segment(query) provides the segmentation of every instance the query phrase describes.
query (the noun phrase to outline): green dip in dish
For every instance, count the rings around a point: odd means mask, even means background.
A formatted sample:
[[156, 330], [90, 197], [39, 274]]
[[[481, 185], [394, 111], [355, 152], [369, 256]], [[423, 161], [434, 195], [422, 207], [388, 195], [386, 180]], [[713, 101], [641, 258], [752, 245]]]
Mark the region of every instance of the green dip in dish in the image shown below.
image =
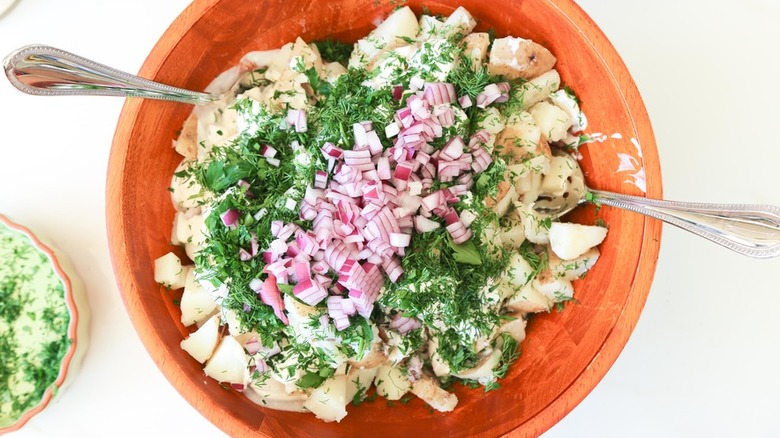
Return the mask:
[[76, 355], [76, 324], [79, 318], [74, 300], [72, 278], [66, 274], [52, 250], [41, 242], [28, 230], [9, 221], [0, 214], [0, 359], [0, 433], [19, 428], [31, 417], [45, 407], [48, 402], [64, 384], [68, 367]]

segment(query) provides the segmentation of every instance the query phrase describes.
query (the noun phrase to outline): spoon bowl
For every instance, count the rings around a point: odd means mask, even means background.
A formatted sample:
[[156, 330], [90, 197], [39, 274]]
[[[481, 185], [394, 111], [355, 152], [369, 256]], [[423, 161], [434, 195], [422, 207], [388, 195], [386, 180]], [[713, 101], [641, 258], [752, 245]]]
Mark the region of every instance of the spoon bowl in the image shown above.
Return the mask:
[[589, 202], [628, 210], [661, 220], [712, 241], [741, 254], [756, 258], [769, 258], [780, 256], [780, 207], [768, 205], [736, 204], [715, 204], [659, 200], [592, 189], [586, 186], [582, 170], [578, 165], [568, 179], [567, 191], [560, 195], [542, 193], [534, 204], [534, 210], [542, 216], [557, 219], [567, 214], [580, 205]]
[[42, 45], [29, 45], [20, 48], [8, 55], [3, 62], [5, 74], [13, 86], [26, 94], [47, 96], [62, 95], [94, 95], [144, 98], [174, 101], [191, 104], [207, 104], [220, 99], [221, 95], [193, 91], [156, 82], [115, 69], [80, 56], [54, 47]]

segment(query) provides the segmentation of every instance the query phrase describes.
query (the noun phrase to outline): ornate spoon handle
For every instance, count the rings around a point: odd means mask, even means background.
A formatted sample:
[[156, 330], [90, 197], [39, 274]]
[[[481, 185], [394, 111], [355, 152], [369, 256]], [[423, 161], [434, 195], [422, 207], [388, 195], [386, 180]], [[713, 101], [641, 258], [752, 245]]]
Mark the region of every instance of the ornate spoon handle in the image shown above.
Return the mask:
[[193, 104], [203, 104], [217, 100], [219, 96], [174, 87], [144, 79], [53, 47], [41, 45], [33, 45], [20, 48], [7, 56], [3, 63], [6, 76], [15, 87], [23, 92], [34, 95], [95, 95], [148, 98], [175, 101]]
[[741, 254], [757, 258], [772, 258], [780, 255], [780, 207], [764, 205], [728, 204], [716, 204], [657, 200], [596, 190], [592, 190], [595, 202], [640, 213], [666, 222], [703, 237]]

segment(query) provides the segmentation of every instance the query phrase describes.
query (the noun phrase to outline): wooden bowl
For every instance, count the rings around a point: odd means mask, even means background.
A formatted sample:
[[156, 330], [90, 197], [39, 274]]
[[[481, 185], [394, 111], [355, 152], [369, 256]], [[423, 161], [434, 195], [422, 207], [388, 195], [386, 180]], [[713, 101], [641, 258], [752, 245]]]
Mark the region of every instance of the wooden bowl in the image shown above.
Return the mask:
[[[642, 216], [605, 207], [598, 214], [611, 228], [595, 269], [575, 285], [578, 304], [531, 318], [522, 354], [498, 390], [485, 395], [481, 389], [456, 388], [460, 405], [450, 414], [431, 413], [420, 399], [390, 407], [382, 400], [349, 408], [350, 414], [339, 424], [322, 422], [309, 415], [266, 410], [204, 377], [201, 366], [178, 347], [188, 331], [179, 323], [179, 312], [171, 294], [154, 283], [153, 260], [171, 249], [169, 238], [174, 213], [167, 190], [172, 172], [180, 160], [170, 144], [192, 107], [177, 103], [129, 99], [122, 110], [110, 156], [107, 195], [110, 248], [120, 289], [132, 321], [151, 356], [175, 388], [200, 412], [228, 434], [313, 437], [360, 436], [401, 436], [423, 432], [436, 436], [495, 436], [511, 432], [519, 436], [536, 436], [549, 428], [576, 406], [599, 382], [620, 353], [637, 321], [649, 290], [659, 251], [661, 224]], [[619, 55], [591, 19], [572, 0], [518, 0], [503, 2], [468, 0], [452, 3], [435, 0], [406, 2], [419, 14], [423, 4], [434, 13], [450, 14], [459, 4], [465, 7], [479, 20], [479, 30], [494, 29], [497, 35], [527, 36], [549, 48], [558, 58], [557, 67], [565, 83], [577, 90], [590, 123], [589, 132], [603, 132], [602, 140], [583, 148], [583, 166], [590, 186], [629, 194], [662, 197], [660, 169], [650, 121], [637, 90]], [[141, 68], [140, 76], [191, 89], [202, 89], [218, 74], [236, 63], [246, 51], [276, 48], [300, 35], [308, 41], [330, 38], [351, 42], [371, 31], [373, 20], [387, 15], [395, 6], [386, 2], [346, 0], [298, 1], [286, 0], [195, 0], [168, 29]], [[572, 219], [593, 224], [594, 208], [583, 208]]]

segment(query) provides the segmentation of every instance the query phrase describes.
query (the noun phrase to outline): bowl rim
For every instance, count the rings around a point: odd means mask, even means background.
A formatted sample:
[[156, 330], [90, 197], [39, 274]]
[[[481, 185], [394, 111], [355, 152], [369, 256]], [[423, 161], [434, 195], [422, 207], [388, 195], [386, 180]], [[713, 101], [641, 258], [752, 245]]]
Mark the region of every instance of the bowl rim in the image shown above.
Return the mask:
[[[575, 408], [596, 386], [606, 374], [625, 346], [638, 320], [650, 290], [659, 255], [662, 226], [660, 221], [644, 217], [641, 239], [642, 250], [633, 276], [633, 289], [614, 324], [589, 363], [560, 395], [523, 423], [508, 432], [509, 436], [536, 436], [549, 429]], [[601, 29], [574, 0], [541, 0], [556, 10], [579, 30], [609, 74], [630, 117], [630, 122], [642, 144], [643, 164], [649, 182], [645, 195], [649, 197], [662, 198], [662, 185], [660, 165], [657, 148], [649, 117], [638, 89], [623, 60]], [[131, 279], [119, 267], [128, 262], [125, 231], [120, 212], [107, 209], [107, 227], [111, 256], [118, 287], [134, 326], [150, 356], [175, 389], [184, 396], [188, 382], [182, 371], [165, 369], [164, 364], [173, 358], [173, 352], [158, 349], [160, 342], [144, 324], [150, 322], [150, 316], [138, 306], [132, 305], [139, 299], [131, 294]], [[141, 77], [155, 78], [183, 36], [207, 11], [221, 0], [196, 0], [189, 5], [172, 23], [155, 45], [138, 72]], [[119, 127], [114, 136], [109, 159], [108, 174], [122, 174], [130, 130], [137, 118], [142, 104], [140, 99], [128, 99], [124, 104], [119, 119], [128, 121]], [[214, 425], [230, 435], [248, 435], [258, 431], [231, 420], [232, 416], [224, 407], [209, 405], [204, 401], [183, 397], [197, 410]], [[119, 177], [113, 185], [108, 177], [109, 183], [106, 189], [107, 206], [123, 206], [123, 193]]]
[[69, 379], [73, 375], [80, 359], [80, 354], [83, 350], [82, 346], [85, 336], [81, 336], [86, 317], [86, 312], [79, 296], [80, 283], [65, 257], [57, 252], [46, 240], [41, 238], [28, 228], [11, 220], [0, 213], [0, 222], [11, 230], [28, 237], [37, 250], [44, 253], [47, 257], [55, 273], [63, 283], [65, 303], [69, 314], [67, 333], [70, 344], [66, 353], [61, 362], [57, 379], [45, 390], [40, 402], [32, 408], [29, 409], [10, 426], [0, 427], [0, 435], [18, 430], [24, 426], [27, 422], [46, 408], [51, 401], [66, 384]]

